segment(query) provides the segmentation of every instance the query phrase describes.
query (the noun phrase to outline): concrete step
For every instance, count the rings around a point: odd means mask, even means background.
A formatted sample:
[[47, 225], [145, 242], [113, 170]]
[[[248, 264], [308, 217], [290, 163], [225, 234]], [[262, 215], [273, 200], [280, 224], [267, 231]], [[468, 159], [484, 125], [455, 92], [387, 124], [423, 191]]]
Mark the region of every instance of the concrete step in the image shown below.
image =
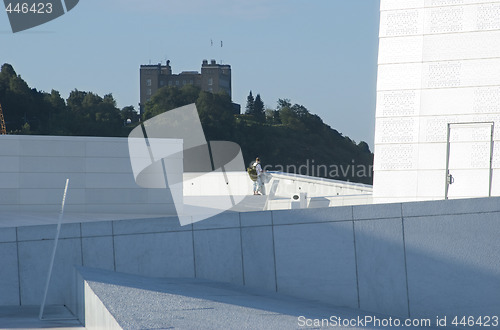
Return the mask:
[[[152, 278], [87, 268], [81, 268], [80, 272], [88, 287], [85, 299], [98, 300], [99, 308], [86, 309], [86, 319], [92, 319], [92, 327], [100, 327], [115, 328], [110, 323], [110, 317], [123, 329], [157, 329], [161, 328], [190, 329], [292, 329], [303, 328], [301, 321], [330, 319], [333, 315], [337, 320], [362, 318], [368, 315], [387, 319], [388, 316], [369, 314], [356, 310], [336, 307], [307, 300], [292, 297], [277, 293], [244, 287], [243, 286], [200, 279], [172, 278]], [[381, 329], [385, 327], [369, 326], [349, 327], [349, 329]], [[91, 297], [86, 297], [91, 290]], [[106, 311], [98, 310], [105, 307]]]

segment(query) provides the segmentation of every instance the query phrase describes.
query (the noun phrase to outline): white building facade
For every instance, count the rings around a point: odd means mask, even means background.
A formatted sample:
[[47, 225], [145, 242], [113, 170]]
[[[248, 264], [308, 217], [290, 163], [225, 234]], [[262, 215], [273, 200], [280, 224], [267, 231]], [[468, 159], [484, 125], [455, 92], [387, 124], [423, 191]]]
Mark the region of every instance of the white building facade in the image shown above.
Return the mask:
[[375, 142], [374, 177], [374, 202], [418, 201], [435, 199], [500, 196], [500, 0], [381, 0]]

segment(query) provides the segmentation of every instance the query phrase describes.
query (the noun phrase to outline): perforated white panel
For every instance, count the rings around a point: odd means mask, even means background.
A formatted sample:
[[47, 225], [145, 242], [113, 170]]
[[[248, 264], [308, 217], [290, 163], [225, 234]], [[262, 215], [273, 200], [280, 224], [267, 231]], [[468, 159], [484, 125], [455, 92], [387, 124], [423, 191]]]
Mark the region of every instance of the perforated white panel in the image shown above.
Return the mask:
[[[374, 201], [444, 199], [446, 176], [447, 123], [482, 122], [495, 122], [492, 168], [500, 168], [500, 0], [381, 0], [380, 38], [379, 47], [374, 170]], [[462, 142], [451, 140], [450, 163], [459, 176], [467, 174], [469, 179], [460, 178], [461, 183], [450, 186], [450, 198], [485, 195], [485, 184], [489, 184], [489, 159], [490, 145], [488, 129], [483, 132], [475, 126], [472, 134], [462, 134]], [[493, 194], [500, 194], [500, 189], [492, 189]], [[405, 188], [394, 186], [404, 184]]]

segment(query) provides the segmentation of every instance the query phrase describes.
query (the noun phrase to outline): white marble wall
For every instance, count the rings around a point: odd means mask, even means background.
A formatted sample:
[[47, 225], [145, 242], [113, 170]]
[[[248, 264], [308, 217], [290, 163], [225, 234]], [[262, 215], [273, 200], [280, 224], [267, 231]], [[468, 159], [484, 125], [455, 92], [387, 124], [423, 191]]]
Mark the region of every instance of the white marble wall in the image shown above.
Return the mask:
[[[495, 122], [494, 142], [500, 141], [500, 0], [381, 0], [375, 141], [374, 180], [374, 202], [444, 199], [445, 194], [447, 123]], [[458, 154], [466, 156], [460, 163], [450, 162], [450, 173], [454, 175], [456, 184], [450, 186], [449, 198], [459, 198], [488, 196], [488, 186], [482, 177], [489, 175], [489, 157], [490, 145], [485, 140], [472, 138], [464, 145], [456, 144], [450, 155]], [[492, 174], [492, 195], [500, 196], [500, 144], [496, 143], [493, 149]], [[466, 167], [470, 172], [458, 172], [454, 169]], [[486, 167], [482, 164], [477, 159], [486, 161]], [[478, 179], [467, 182], [470, 177]]]
[[[0, 137], [0, 206], [2, 211], [59, 212], [66, 179], [70, 179], [66, 203], [66, 212], [118, 213], [152, 213], [175, 214], [170, 190], [164, 189], [147, 189], [139, 187], [135, 182], [131, 167], [127, 138], [80, 137], [23, 136], [5, 135]], [[169, 170], [182, 174], [182, 161], [180, 157]], [[172, 140], [173, 143], [181, 144], [181, 141]]]
[[[204, 221], [181, 227], [176, 217], [67, 224], [63, 225], [47, 303], [74, 306], [76, 288], [73, 267], [79, 265], [153, 277], [194, 277], [246, 285], [351, 308], [405, 317], [440, 317], [497, 315], [500, 308], [500, 240], [496, 237], [500, 230], [500, 197], [488, 198], [354, 206], [327, 208], [234, 213], [226, 212]], [[0, 305], [36, 305], [40, 303], [56, 225], [0, 228]]]

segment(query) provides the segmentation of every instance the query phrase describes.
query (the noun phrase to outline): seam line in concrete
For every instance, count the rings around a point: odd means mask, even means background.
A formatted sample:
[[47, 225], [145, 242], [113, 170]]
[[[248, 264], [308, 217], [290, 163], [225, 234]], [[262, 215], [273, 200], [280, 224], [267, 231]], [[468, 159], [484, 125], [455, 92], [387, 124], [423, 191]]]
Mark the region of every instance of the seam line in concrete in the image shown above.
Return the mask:
[[[297, 225], [312, 224], [331, 223], [350, 222], [354, 220], [350, 219], [347, 219], [345, 220], [338, 220], [320, 221], [302, 222], [291, 223], [283, 224], [273, 224], [273, 226], [286, 226]], [[383, 219], [385, 219], [384, 217]]]
[[81, 251], [80, 249], [81, 261], [81, 265], [84, 266], [84, 260], [83, 253], [84, 255], [83, 248], [83, 237], [82, 232], [83, 234], [82, 227], [82, 223], [80, 223], [80, 245]]
[[200, 229], [193, 228], [194, 231], [199, 231], [212, 230], [229, 229], [236, 229], [240, 228], [239, 226], [235, 225], [233, 226], [222, 227], [212, 228], [198, 228]]
[[273, 225], [271, 224], [267, 225], [252, 225], [248, 226], [248, 225], [240, 227], [243, 228], [250, 228], [265, 227], [270, 227]]
[[239, 229], [240, 235], [240, 249], [241, 257], [242, 275], [242, 280], [244, 286], [245, 284], [245, 270], [244, 263], [243, 244], [242, 230], [241, 223], [241, 213], [238, 213], [239, 217], [239, 221], [240, 225]]
[[112, 240], [113, 258], [113, 268], [115, 272], [117, 271], [116, 266], [116, 254], [115, 243], [114, 226], [114, 221], [111, 221], [111, 236]]
[[360, 309], [360, 297], [359, 282], [358, 263], [357, 255], [356, 238], [355, 223], [354, 218], [352, 221], [353, 237], [354, 254], [355, 260], [355, 267], [356, 281], [357, 295], [358, 305], [358, 309]]
[[271, 221], [272, 227], [271, 225], [272, 235], [273, 254], [274, 269], [275, 285], [275, 289], [277, 293], [278, 291], [278, 286], [277, 273], [276, 258], [276, 254], [275, 241], [274, 226], [273, 213], [271, 210]]
[[19, 301], [19, 305], [22, 305], [21, 289], [22, 285], [21, 285], [20, 266], [20, 260], [19, 249], [18, 232], [18, 228], [16, 228], [16, 246], [17, 260], [18, 286]]
[[194, 278], [197, 278], [196, 263], [195, 245], [194, 227], [194, 225], [192, 224], [190, 224], [191, 228], [192, 238], [192, 242], [193, 260]]
[[411, 315], [410, 308], [409, 285], [408, 280], [407, 257], [406, 247], [405, 234], [404, 220], [403, 213], [403, 204], [399, 204], [401, 205], [401, 219], [402, 231], [403, 247], [404, 259], [406, 287], [407, 299], [408, 316], [410, 319]]
[[500, 209], [499, 211], [483, 211], [471, 212], [457, 213], [437, 214], [414, 215], [401, 215], [404, 216], [406, 218], [418, 218], [429, 217], [448, 216], [459, 216], [463, 215], [482, 214], [486, 214], [493, 213], [491, 214], [500, 213]]
[[[143, 232], [131, 233], [117, 234], [113, 234], [113, 236], [123, 236], [140, 235], [159, 234], [169, 233], [188, 232], [192, 230], [180, 230], [178, 231], [157, 231]], [[102, 235], [105, 236], [110, 236], [108, 235]], [[92, 237], [96, 237], [94, 236], [89, 236]], [[222, 227], [221, 229], [223, 229]]]
[[[35, 242], [50, 241], [54, 241], [54, 238], [42, 238], [40, 239], [35, 239], [25, 240], [21, 240], [19, 241], [20, 243], [25, 242]], [[73, 236], [75, 237], [71, 237], [59, 238], [60, 242], [62, 240], [74, 239], [78, 239], [81, 237], [77, 236]]]
[[353, 221], [377, 221], [382, 220], [395, 219], [399, 219], [402, 217], [400, 216], [389, 216], [387, 217], [381, 217], [373, 218], [353, 219]]
[[108, 237], [112, 237], [113, 235], [114, 234], [109, 234], [105, 235], [101, 234], [102, 235], [94, 235], [82, 236], [82, 238], [97, 238]]

